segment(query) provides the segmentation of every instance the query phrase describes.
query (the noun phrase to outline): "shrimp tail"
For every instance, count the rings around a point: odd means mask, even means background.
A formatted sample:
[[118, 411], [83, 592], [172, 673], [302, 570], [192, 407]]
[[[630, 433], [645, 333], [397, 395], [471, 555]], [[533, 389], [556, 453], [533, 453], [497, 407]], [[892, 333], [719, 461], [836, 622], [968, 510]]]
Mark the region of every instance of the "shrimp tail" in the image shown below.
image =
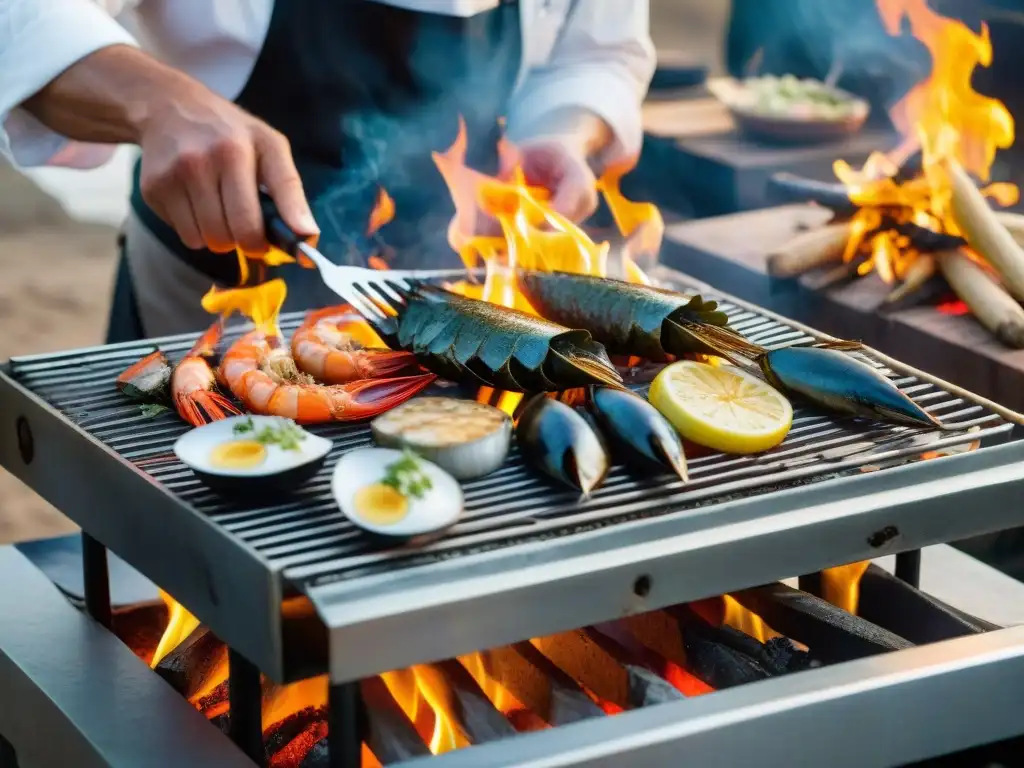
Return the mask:
[[408, 372], [419, 368], [419, 363], [414, 353], [399, 351], [367, 350], [368, 354], [365, 359], [365, 363], [368, 369], [366, 373], [367, 378], [389, 377], [404, 372]]
[[337, 414], [335, 418], [342, 421], [366, 419], [374, 417], [404, 402], [422, 391], [436, 379], [436, 375], [430, 373], [389, 379], [365, 379], [342, 385], [348, 401], [341, 414]]
[[208, 359], [216, 356], [221, 342], [224, 326], [224, 322], [222, 318], [218, 318], [197, 340], [195, 344], [186, 356], [193, 356]]
[[232, 415], [238, 415], [242, 412], [223, 395], [214, 391], [197, 391], [185, 394], [175, 394], [175, 401], [176, 408], [180, 416], [190, 424], [197, 427], [213, 421], [224, 419]]

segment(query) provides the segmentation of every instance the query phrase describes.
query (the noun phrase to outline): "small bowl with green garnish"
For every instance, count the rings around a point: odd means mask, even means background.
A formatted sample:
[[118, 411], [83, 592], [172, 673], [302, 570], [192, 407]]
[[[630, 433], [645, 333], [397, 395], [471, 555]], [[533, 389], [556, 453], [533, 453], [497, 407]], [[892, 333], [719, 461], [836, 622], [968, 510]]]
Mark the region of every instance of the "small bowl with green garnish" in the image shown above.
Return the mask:
[[290, 419], [268, 416], [242, 415], [213, 422], [191, 430], [180, 437], [173, 446], [175, 454], [196, 476], [213, 489], [225, 495], [258, 495], [287, 492], [295, 489], [315, 475], [323, 464], [332, 446], [331, 441], [308, 432]]
[[332, 479], [332, 492], [339, 507], [347, 518], [366, 533], [387, 543], [422, 543], [436, 538], [460, 519], [463, 509], [463, 493], [458, 481], [444, 470], [407, 449], [366, 448], [348, 451], [338, 460]]
[[792, 75], [775, 76], [766, 75], [736, 80], [727, 78], [708, 81], [709, 90], [727, 106], [741, 131], [755, 138], [779, 142], [815, 142], [838, 139], [860, 131], [867, 119], [870, 111], [868, 102], [844, 90], [819, 80], [798, 78]]

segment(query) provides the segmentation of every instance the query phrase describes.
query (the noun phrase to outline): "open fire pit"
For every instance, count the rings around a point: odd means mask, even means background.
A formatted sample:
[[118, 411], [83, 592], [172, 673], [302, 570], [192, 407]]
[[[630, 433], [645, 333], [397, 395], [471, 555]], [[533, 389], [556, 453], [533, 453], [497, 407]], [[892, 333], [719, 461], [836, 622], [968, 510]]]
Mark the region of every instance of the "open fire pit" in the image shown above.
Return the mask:
[[[220, 728], [253, 760], [268, 765], [351, 765], [426, 760], [428, 765], [525, 765], [542, 755], [564, 766], [627, 759], [631, 765], [660, 765], [683, 749], [699, 763], [741, 764], [752, 742], [766, 761], [831, 759], [848, 765], [895, 764], [934, 756], [1022, 734], [1015, 717], [1024, 653], [1020, 628], [1001, 629], [939, 605], [904, 584], [865, 576], [863, 611], [834, 581], [856, 583], [863, 569], [828, 572], [794, 590], [775, 581], [901, 551], [901, 573], [912, 573], [914, 549], [1023, 524], [1024, 511], [1010, 502], [1024, 487], [1024, 450], [997, 406], [893, 362], [890, 375], [952, 428], [943, 432], [871, 425], [797, 409], [791, 434], [779, 448], [759, 456], [691, 457], [689, 484], [665, 477], [639, 479], [618, 468], [586, 502], [528, 472], [516, 455], [500, 472], [466, 485], [467, 513], [446, 538], [416, 549], [379, 549], [360, 535], [329, 497], [329, 469], [341, 453], [370, 441], [367, 426], [338, 424], [313, 428], [336, 444], [319, 476], [286, 502], [227, 500], [208, 491], [169, 452], [185, 425], [169, 414], [148, 419], [110, 390], [112, 377], [151, 347], [127, 344], [12, 360], [0, 375], [0, 462], [84, 526], [86, 602], [91, 616], [117, 632], [144, 662], [160, 653], [152, 679], [169, 682], [181, 703]], [[106, 591], [105, 544], [167, 591], [174, 621], [162, 605], [113, 614]], [[771, 346], [808, 338], [809, 331], [728, 296], [717, 297], [735, 327], [753, 341]], [[17, 727], [5, 733], [16, 751], [22, 738], [26, 757], [42, 747]], [[165, 350], [187, 350], [192, 338], [159, 340]], [[871, 738], [901, 718], [901, 738]], [[655, 275], [685, 289], [683, 277], [661, 269]], [[935, 718], [959, 724], [936, 734]], [[797, 739], [794, 729], [828, 736]], [[903, 611], [884, 612], [899, 596]], [[899, 623], [913, 609], [921, 621]]]

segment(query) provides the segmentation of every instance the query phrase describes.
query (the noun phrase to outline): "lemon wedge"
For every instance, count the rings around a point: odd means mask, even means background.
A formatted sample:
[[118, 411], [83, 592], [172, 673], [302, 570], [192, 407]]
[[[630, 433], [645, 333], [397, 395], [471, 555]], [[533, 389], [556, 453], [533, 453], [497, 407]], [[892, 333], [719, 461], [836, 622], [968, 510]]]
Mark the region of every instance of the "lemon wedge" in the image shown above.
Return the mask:
[[650, 387], [649, 400], [673, 425], [683, 437], [691, 441], [726, 453], [745, 454], [763, 452], [781, 443], [790, 429], [793, 416], [792, 406], [783, 395], [761, 379], [731, 366], [717, 366], [686, 360], [671, 364], [660, 372]]

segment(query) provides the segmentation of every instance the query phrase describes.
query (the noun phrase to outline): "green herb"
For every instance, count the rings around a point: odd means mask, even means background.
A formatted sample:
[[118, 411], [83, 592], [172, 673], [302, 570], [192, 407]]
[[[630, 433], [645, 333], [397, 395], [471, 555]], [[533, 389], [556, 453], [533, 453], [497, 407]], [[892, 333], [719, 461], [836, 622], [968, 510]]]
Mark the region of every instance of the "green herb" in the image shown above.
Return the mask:
[[284, 419], [278, 420], [278, 426], [267, 425], [257, 431], [256, 426], [251, 417], [234, 425], [233, 432], [238, 435], [249, 433], [254, 433], [253, 438], [256, 442], [266, 445], [277, 444], [282, 450], [295, 451], [300, 450], [300, 444], [306, 437], [306, 433], [292, 421]]
[[393, 462], [387, 466], [385, 475], [381, 483], [391, 487], [406, 497], [423, 498], [426, 492], [432, 488], [432, 480], [421, 470], [417, 455], [407, 449], [405, 449], [401, 458]]
[[140, 409], [141, 415], [147, 418], [153, 418], [170, 409], [168, 407], [160, 404], [141, 404]]

